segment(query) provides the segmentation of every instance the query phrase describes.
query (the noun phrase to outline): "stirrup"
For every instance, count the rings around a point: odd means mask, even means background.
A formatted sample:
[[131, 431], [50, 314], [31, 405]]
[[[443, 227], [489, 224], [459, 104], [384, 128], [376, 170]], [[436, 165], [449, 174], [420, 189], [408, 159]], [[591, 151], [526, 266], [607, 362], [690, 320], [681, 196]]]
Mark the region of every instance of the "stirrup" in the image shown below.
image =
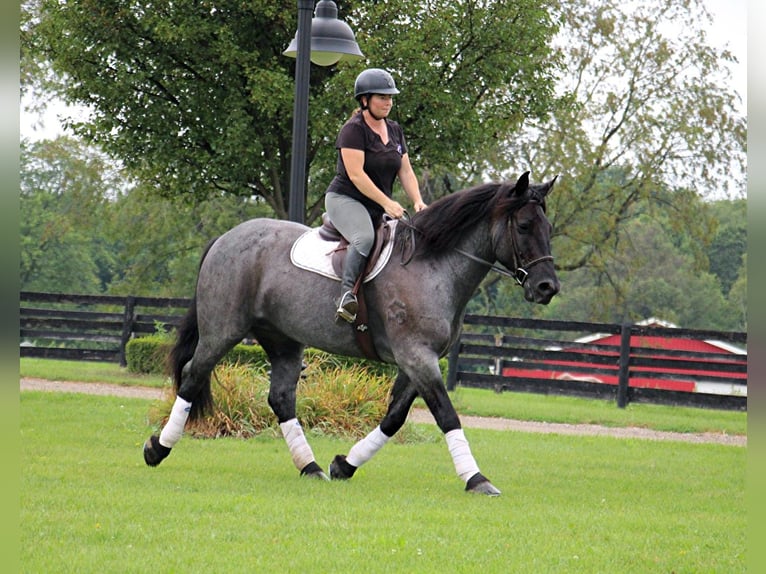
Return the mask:
[[336, 320], [341, 319], [349, 323], [353, 323], [356, 319], [358, 308], [358, 302], [356, 296], [350, 291], [345, 291], [341, 297], [336, 312]]

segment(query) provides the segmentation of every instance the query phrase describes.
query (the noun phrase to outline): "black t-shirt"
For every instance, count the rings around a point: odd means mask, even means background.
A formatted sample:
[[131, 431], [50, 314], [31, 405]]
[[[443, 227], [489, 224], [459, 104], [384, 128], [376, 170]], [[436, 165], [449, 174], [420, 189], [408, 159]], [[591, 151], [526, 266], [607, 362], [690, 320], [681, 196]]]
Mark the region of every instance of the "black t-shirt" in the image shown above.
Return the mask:
[[365, 156], [363, 169], [380, 190], [390, 198], [392, 195], [394, 182], [402, 163], [401, 159], [407, 150], [402, 128], [397, 122], [386, 119], [389, 141], [384, 145], [381, 139], [366, 123], [361, 112], [351, 117], [342, 127], [336, 140], [336, 146], [338, 150], [337, 173], [327, 190], [351, 197], [359, 201], [366, 207], [375, 223], [385, 212], [381, 206], [360, 192], [354, 185], [348, 176], [340, 152], [341, 147], [365, 151]]

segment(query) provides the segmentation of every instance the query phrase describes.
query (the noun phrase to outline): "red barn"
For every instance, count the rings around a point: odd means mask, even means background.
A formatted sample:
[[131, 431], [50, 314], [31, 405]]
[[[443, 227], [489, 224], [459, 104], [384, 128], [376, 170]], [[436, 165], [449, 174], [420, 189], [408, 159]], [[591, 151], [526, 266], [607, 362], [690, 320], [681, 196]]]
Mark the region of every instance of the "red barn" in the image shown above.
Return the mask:
[[[747, 396], [746, 384], [723, 383], [714, 380], [716, 376], [724, 376], [741, 380], [745, 383], [747, 379], [747, 372], [714, 372], [700, 368], [641, 367], [645, 371], [661, 372], [675, 375], [672, 379], [638, 377], [630, 376], [630, 386], [678, 391]], [[658, 359], [669, 358], [663, 351], [688, 351], [712, 354], [733, 355], [742, 355], [742, 363], [747, 361], [747, 351], [726, 342], [666, 336], [637, 336], [631, 336], [630, 346], [657, 350], [649, 357]], [[613, 374], [573, 372], [567, 370], [567, 366], [590, 367], [603, 370], [604, 366], [596, 363], [566, 361], [546, 360], [544, 364], [560, 367], [554, 370], [522, 369], [504, 365], [502, 372], [503, 376], [586, 381], [614, 385], [618, 385], [618, 372], [616, 366]], [[578, 339], [574, 342], [602, 346], [605, 350], [580, 350], [581, 355], [615, 356], [615, 366], [619, 358], [621, 335], [596, 334]], [[642, 326], [672, 328], [677, 326], [653, 317], [636, 324]], [[685, 381], [678, 375], [689, 375], [689, 380]], [[712, 378], [705, 382], [705, 375]], [[700, 359], [699, 363], [704, 365], [704, 359]]]

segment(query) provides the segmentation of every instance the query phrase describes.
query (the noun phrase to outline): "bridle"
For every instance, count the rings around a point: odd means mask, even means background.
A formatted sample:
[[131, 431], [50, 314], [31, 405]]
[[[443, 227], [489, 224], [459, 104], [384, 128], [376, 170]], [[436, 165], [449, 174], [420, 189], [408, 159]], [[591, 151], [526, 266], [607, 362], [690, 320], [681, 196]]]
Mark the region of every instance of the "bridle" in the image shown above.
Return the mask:
[[[458, 253], [473, 261], [484, 265], [488, 267], [490, 271], [494, 271], [506, 277], [514, 279], [518, 285], [523, 286], [529, 274], [529, 269], [538, 264], [547, 261], [554, 261], [553, 255], [545, 255], [524, 263], [520, 255], [511, 221], [508, 223], [511, 240], [515, 271], [511, 272], [477, 256], [456, 247], [452, 248]], [[404, 216], [400, 219], [413, 233], [412, 239], [414, 243], [414, 232], [418, 229], [409, 223], [409, 215], [405, 209]], [[401, 264], [406, 265], [410, 260], [405, 261]]]
[[[525, 264], [517, 265], [515, 271], [511, 272], [461, 249], [453, 248], [457, 252], [476, 262], [480, 263], [488, 267], [490, 271], [494, 271], [504, 276], [512, 278], [516, 281], [518, 285], [523, 286], [529, 274], [528, 269], [539, 263], [546, 261], [553, 261], [553, 256], [548, 255], [537, 258]], [[514, 244], [514, 259], [515, 263], [520, 260]]]

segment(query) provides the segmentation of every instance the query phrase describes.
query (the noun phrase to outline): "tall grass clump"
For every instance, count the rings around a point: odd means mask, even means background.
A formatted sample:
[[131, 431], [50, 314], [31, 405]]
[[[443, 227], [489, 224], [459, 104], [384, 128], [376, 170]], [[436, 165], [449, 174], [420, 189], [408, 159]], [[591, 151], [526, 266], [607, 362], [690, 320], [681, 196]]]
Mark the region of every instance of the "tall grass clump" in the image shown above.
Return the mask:
[[[349, 439], [360, 439], [379, 424], [386, 412], [393, 380], [379, 371], [360, 364], [352, 364], [327, 354], [313, 354], [306, 357], [307, 363], [298, 384], [296, 405], [298, 418], [304, 428], [310, 433]], [[247, 438], [266, 433], [278, 436], [280, 432], [276, 417], [268, 405], [269, 383], [268, 364], [221, 363], [217, 366], [212, 377], [212, 392], [215, 405], [213, 414], [196, 421], [188, 423], [185, 430], [188, 435], [199, 438], [236, 437]], [[429, 433], [408, 422], [395, 437], [400, 442], [419, 442], [435, 440]], [[160, 428], [167, 420], [175, 397], [172, 392], [150, 412], [150, 422]]]

